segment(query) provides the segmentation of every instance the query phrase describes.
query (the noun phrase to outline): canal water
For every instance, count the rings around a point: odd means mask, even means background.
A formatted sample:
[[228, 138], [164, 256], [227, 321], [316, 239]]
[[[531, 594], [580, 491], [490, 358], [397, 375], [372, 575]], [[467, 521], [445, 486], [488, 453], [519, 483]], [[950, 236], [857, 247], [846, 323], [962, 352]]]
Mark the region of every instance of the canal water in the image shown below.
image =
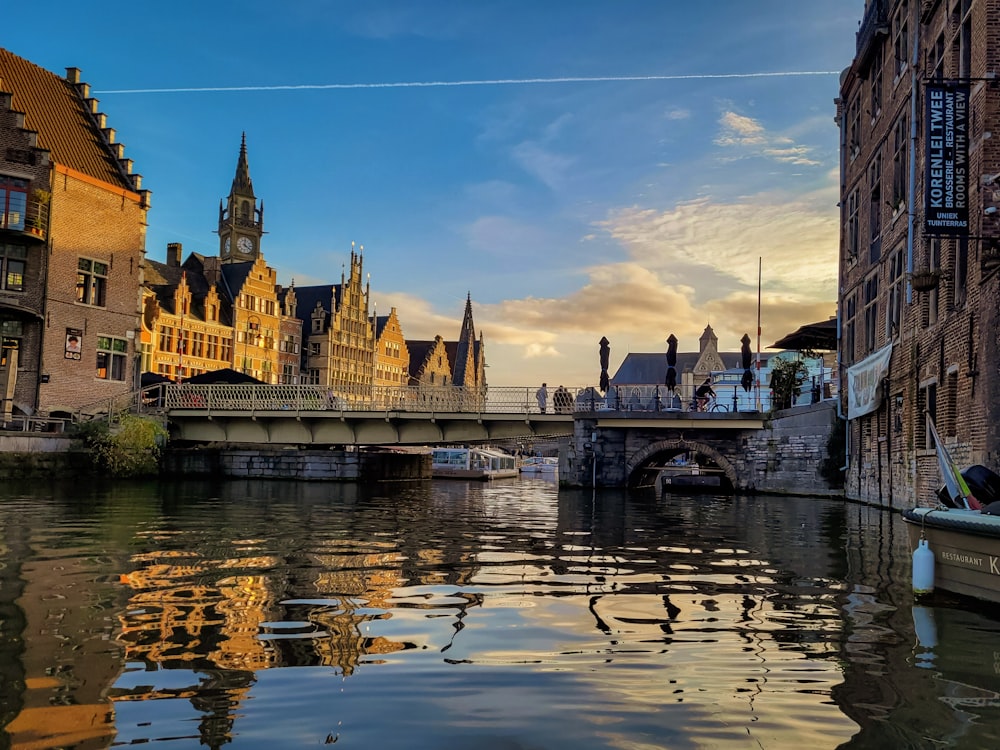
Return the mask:
[[733, 748], [1000, 748], [1000, 611], [982, 603], [941, 595], [915, 606], [909, 590], [909, 554], [898, 514], [820, 498], [665, 496], [618, 491], [562, 490], [544, 479], [488, 483], [444, 482], [374, 486], [276, 482], [25, 485], [0, 484], [0, 747], [89, 749], [151, 743], [162, 748], [308, 748], [542, 750]]

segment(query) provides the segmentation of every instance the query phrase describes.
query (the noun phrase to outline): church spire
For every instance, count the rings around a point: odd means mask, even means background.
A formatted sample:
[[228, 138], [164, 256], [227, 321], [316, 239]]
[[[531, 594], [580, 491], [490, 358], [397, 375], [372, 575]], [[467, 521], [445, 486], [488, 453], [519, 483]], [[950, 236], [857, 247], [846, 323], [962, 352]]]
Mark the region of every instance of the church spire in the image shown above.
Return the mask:
[[231, 193], [250, 197], [254, 197], [252, 182], [250, 177], [246, 145], [246, 136], [245, 131], [242, 134], [241, 145], [236, 170], [231, 189]]
[[454, 366], [453, 381], [455, 385], [470, 387], [476, 385], [475, 353], [476, 345], [475, 328], [473, 318], [470, 292], [467, 297], [462, 327], [457, 344], [456, 359]]

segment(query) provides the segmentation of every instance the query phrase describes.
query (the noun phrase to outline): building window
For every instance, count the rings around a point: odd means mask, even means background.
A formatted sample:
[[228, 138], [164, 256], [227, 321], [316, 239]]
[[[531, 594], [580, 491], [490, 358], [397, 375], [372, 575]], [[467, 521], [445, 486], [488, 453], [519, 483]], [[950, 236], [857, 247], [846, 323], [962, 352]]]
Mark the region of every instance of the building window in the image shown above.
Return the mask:
[[23, 325], [20, 320], [10, 319], [0, 320], [0, 366], [7, 366], [10, 351], [19, 351], [21, 348], [21, 342], [23, 335]]
[[859, 227], [859, 194], [858, 189], [854, 188], [848, 196], [847, 207], [847, 215], [846, 236], [845, 240], [847, 255], [851, 258], [856, 258], [859, 250], [859, 240], [860, 236]]
[[879, 285], [877, 272], [870, 275], [864, 282], [864, 302], [865, 354], [875, 351], [877, 343], [878, 297]]
[[27, 254], [27, 247], [18, 245], [6, 245], [0, 244], [0, 289], [8, 291], [23, 291]]
[[881, 113], [882, 89], [884, 60], [882, 47], [878, 47], [874, 53], [871, 66], [871, 86], [870, 109], [871, 122], [874, 123]]
[[904, 276], [903, 270], [904, 256], [902, 249], [898, 249], [889, 257], [889, 275], [888, 282], [889, 286], [888, 307], [886, 315], [886, 339], [890, 340], [899, 335], [900, 329], [904, 286], [903, 282]]
[[932, 71], [930, 78], [937, 81], [942, 81], [944, 78], [944, 61], [945, 39], [943, 31], [937, 38], [931, 54], [933, 55], [930, 61], [930, 67]]
[[937, 384], [935, 380], [920, 385], [918, 392], [916, 439], [918, 443], [917, 448], [932, 449], [936, 447], [931, 434], [928, 419], [937, 424]]
[[309, 348], [309, 352], [311, 356], [319, 356], [321, 353], [320, 348], [321, 348], [319, 343], [310, 343]]
[[959, 47], [958, 61], [959, 65], [958, 77], [962, 79], [971, 77], [972, 36], [970, 10], [972, 4], [971, 0], [962, 0], [956, 7], [960, 17], [961, 25], [957, 40]]
[[907, 0], [903, 0], [899, 5], [893, 19], [894, 70], [894, 79], [898, 78], [906, 68], [908, 63], [908, 56], [910, 55], [908, 27], [909, 13]]
[[850, 157], [852, 161], [857, 157], [860, 152], [861, 146], [861, 116], [860, 93], [857, 93], [852, 99], [848, 109], [848, 141]]
[[27, 180], [0, 175], [0, 228], [23, 231], [25, 228], [28, 184]]
[[159, 345], [158, 347], [161, 352], [173, 352], [173, 328], [168, 326], [161, 326], [159, 337]]
[[106, 294], [108, 270], [108, 265], [102, 262], [85, 258], [78, 258], [77, 288], [77, 302], [103, 308], [106, 304]]
[[907, 176], [908, 162], [907, 149], [908, 137], [907, 118], [903, 114], [896, 123], [894, 131], [892, 200], [891, 205], [895, 212], [903, 206], [907, 193]]
[[97, 336], [97, 360], [96, 377], [107, 380], [121, 381], [125, 379], [128, 344], [126, 339], [107, 336]]
[[881, 164], [881, 152], [877, 151], [869, 168], [870, 199], [869, 214], [870, 255], [869, 259], [871, 263], [876, 263], [881, 255], [881, 231], [882, 209]]

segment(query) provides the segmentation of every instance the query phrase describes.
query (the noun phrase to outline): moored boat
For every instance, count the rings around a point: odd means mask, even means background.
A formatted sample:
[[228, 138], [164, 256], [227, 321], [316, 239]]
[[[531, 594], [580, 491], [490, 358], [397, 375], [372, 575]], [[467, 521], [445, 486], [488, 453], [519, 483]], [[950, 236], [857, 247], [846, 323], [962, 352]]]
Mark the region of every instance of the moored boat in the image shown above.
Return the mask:
[[974, 465], [960, 471], [941, 440], [933, 421], [928, 413], [927, 423], [933, 438], [943, 485], [937, 494], [942, 506], [935, 508], [918, 507], [905, 510], [903, 516], [908, 525], [908, 536], [913, 553], [912, 582], [915, 595], [929, 593], [937, 588], [994, 602], [1000, 602], [1000, 477], [985, 466]]
[[959, 594], [1000, 603], [1000, 517], [977, 510], [944, 507], [940, 508], [909, 508], [902, 515], [907, 523], [910, 548], [918, 551], [921, 540], [926, 540], [926, 544], [933, 556], [933, 587]]
[[519, 474], [514, 456], [497, 450], [481, 447], [441, 447], [432, 449], [432, 476], [436, 478], [453, 478], [481, 480], [515, 477]]

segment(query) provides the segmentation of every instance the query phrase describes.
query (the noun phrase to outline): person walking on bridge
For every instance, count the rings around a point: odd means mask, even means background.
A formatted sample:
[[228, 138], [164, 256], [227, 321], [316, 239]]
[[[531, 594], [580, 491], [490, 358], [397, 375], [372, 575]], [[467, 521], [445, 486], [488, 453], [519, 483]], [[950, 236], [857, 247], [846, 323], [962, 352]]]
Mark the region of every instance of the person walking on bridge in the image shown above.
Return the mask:
[[546, 414], [547, 394], [547, 385], [544, 381], [540, 387], [536, 392], [536, 399], [538, 403], [539, 409], [542, 414]]

